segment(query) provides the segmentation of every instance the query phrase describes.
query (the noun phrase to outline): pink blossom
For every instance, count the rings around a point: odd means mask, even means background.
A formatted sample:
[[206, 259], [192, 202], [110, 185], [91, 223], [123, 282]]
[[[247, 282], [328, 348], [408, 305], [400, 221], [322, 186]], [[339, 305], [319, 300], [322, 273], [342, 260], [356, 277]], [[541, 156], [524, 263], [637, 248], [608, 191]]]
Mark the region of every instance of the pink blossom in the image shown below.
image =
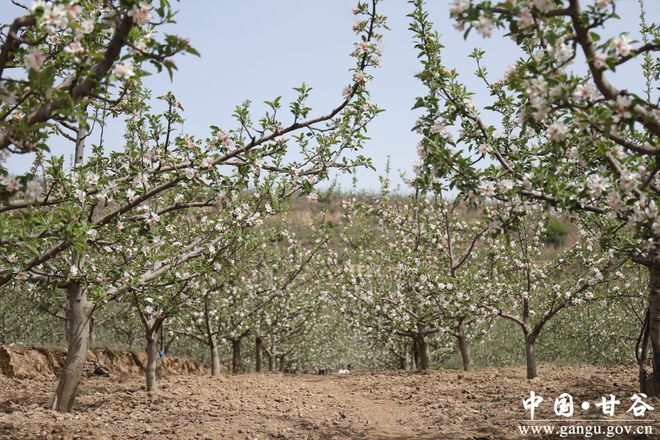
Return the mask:
[[357, 43], [357, 50], [359, 54], [365, 54], [370, 51], [372, 47], [371, 43], [370, 43], [366, 41], [361, 41]]
[[65, 6], [64, 9], [69, 17], [73, 19], [77, 18], [81, 12], [81, 8], [77, 3], [77, 1], [72, 1], [72, 2]]
[[36, 72], [40, 71], [43, 65], [45, 58], [43, 54], [39, 49], [36, 49], [29, 54], [25, 56], [24, 61], [27, 68]]
[[205, 157], [202, 161], [201, 163], [202, 167], [206, 168], [210, 168], [213, 166], [214, 162], [214, 161], [213, 157]]
[[366, 78], [364, 74], [360, 71], [359, 71], [354, 74], [353, 78], [356, 83], [364, 83], [366, 82]]
[[74, 41], [64, 48], [64, 52], [71, 54], [84, 53], [85, 49], [78, 40]]
[[13, 178], [9, 178], [4, 181], [6, 191], [12, 193], [17, 191], [20, 187], [20, 183], [15, 179]]
[[531, 11], [529, 7], [525, 7], [521, 9], [520, 15], [520, 19], [518, 23], [521, 29], [525, 29], [533, 25], [533, 16]]
[[152, 19], [151, 10], [151, 5], [145, 2], [141, 2], [141, 3], [134, 5], [132, 10], [127, 14], [132, 18], [135, 23], [141, 26], [148, 23]]
[[605, 62], [607, 58], [608, 57], [604, 54], [600, 53], [594, 56], [593, 65], [598, 69], [605, 67]]

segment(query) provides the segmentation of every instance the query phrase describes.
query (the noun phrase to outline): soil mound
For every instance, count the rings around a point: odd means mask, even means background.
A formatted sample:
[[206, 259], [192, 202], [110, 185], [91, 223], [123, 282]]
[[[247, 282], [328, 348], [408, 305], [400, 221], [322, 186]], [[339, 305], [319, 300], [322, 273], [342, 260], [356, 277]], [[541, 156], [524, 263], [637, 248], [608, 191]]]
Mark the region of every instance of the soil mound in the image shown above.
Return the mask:
[[[0, 346], [0, 374], [10, 378], [46, 378], [51, 379], [57, 377], [66, 357], [66, 349], [57, 347]], [[85, 371], [87, 375], [128, 374], [143, 374], [146, 363], [146, 352], [113, 350], [102, 348], [88, 349]], [[165, 356], [162, 365], [163, 372], [171, 374], [208, 374], [208, 369], [203, 365], [190, 359]]]

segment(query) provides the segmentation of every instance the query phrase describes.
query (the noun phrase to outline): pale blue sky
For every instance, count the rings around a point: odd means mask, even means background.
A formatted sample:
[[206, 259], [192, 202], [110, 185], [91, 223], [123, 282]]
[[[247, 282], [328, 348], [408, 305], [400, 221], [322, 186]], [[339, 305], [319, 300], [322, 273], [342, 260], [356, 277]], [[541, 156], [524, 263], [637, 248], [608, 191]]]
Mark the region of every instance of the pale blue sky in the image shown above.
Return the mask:
[[[355, 20], [350, 11], [356, 2], [349, 0], [187, 0], [181, 3], [176, 25], [172, 32], [191, 39], [191, 44], [201, 52], [202, 58], [188, 56], [176, 58], [179, 69], [171, 83], [166, 74], [151, 77], [146, 81], [156, 97], [171, 89], [185, 107], [185, 131], [200, 137], [208, 135], [208, 125], [233, 126], [230, 116], [235, 105], [248, 98], [257, 104], [281, 95], [285, 98], [293, 97], [291, 89], [305, 82], [313, 87], [311, 103], [316, 113], [325, 112], [340, 102], [342, 88], [350, 82], [349, 68], [353, 61], [348, 55], [356, 38], [350, 27]], [[383, 44], [383, 67], [375, 72], [375, 79], [370, 86], [374, 102], [386, 110], [369, 128], [371, 138], [363, 153], [371, 158], [381, 174], [389, 155], [395, 177], [400, 169], [409, 172], [416, 157], [417, 136], [409, 130], [418, 115], [410, 110], [416, 96], [423, 92], [414, 75], [420, 68], [412, 47], [407, 16], [412, 7], [405, 0], [383, 0], [380, 11], [388, 16], [391, 31], [385, 33]], [[473, 75], [474, 65], [467, 55], [475, 46], [487, 51], [485, 62], [493, 79], [499, 78], [519, 53], [509, 39], [496, 34], [489, 40], [472, 33], [465, 42], [449, 18], [449, 0], [431, 0], [429, 10], [446, 47], [444, 54], [446, 65], [458, 68], [470, 88], [477, 93], [475, 103], [488, 103], [488, 95]], [[630, 32], [633, 37], [637, 36], [639, 7], [636, 0], [618, 0], [618, 11], [623, 19], [607, 33]], [[617, 73], [618, 87], [636, 90], [640, 85], [639, 72], [632, 67]], [[359, 189], [375, 189], [379, 188], [378, 173], [362, 169], [358, 174]], [[660, 15], [660, 0], [647, 0], [648, 19], [657, 22]], [[121, 149], [122, 130], [119, 125], [106, 139], [106, 145]], [[18, 13], [8, 0], [0, 0], [3, 5], [0, 18], [4, 22]], [[29, 166], [29, 158], [11, 158], [10, 169], [18, 173]], [[344, 189], [350, 188], [350, 176], [339, 180]], [[69, 151], [54, 147], [58, 155]], [[260, 106], [255, 105], [255, 117], [259, 115]]]

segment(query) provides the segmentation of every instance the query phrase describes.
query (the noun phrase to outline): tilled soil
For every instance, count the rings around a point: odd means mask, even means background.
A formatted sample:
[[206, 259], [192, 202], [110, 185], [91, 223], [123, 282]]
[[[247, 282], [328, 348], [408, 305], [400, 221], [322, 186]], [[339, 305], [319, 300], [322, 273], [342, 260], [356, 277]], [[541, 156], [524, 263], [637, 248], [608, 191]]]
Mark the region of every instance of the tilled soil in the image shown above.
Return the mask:
[[[558, 419], [553, 410], [555, 398], [566, 391], [574, 397], [575, 414], [566, 420], [585, 425], [613, 424], [612, 420], [628, 420], [630, 425], [650, 425], [660, 434], [660, 407], [638, 420], [627, 410], [633, 402], [629, 399], [636, 390], [636, 369], [631, 367], [601, 367], [583, 366], [565, 367], [541, 366], [539, 379], [527, 381], [523, 367], [485, 368], [466, 373], [457, 371], [435, 371], [423, 374], [396, 372], [375, 373], [354, 372], [346, 376], [330, 376], [255, 374], [216, 377], [200, 376], [171, 376], [161, 379], [158, 391], [150, 395], [144, 391], [143, 378], [133, 375], [88, 378], [81, 384], [74, 413], [60, 414], [40, 407], [55, 386], [55, 381], [47, 380], [0, 378], [0, 437], [22, 439], [325, 439], [484, 439], [561, 438], [557, 436], [521, 436], [518, 425], [531, 423], [522, 403], [532, 390], [544, 398], [535, 419]], [[621, 401], [613, 417], [608, 418], [593, 404], [612, 393]], [[659, 434], [648, 436], [621, 435], [613, 438], [660, 438]], [[592, 408], [586, 411], [579, 407], [584, 400], [592, 403]], [[659, 399], [645, 399], [653, 407], [660, 406]], [[586, 438], [582, 436], [570, 436], [566, 438]]]

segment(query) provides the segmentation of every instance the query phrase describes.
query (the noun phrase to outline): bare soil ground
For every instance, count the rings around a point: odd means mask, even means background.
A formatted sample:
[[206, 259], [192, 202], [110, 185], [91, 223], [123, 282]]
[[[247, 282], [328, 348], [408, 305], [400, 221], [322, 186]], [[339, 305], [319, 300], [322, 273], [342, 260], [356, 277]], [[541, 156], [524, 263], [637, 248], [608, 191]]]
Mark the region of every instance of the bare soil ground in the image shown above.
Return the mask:
[[[572, 394], [576, 402], [575, 418], [608, 420], [596, 407], [584, 412], [578, 405], [585, 400], [595, 403], [603, 396], [615, 394], [621, 402], [614, 419], [634, 419], [631, 413], [625, 413], [631, 404], [630, 397], [636, 390], [636, 369], [631, 367], [598, 367], [584, 366], [566, 367], [540, 366], [540, 378], [530, 381], [524, 380], [524, 367], [486, 368], [467, 373], [456, 371], [435, 371], [423, 374], [390, 372], [386, 373], [357, 372], [346, 376], [325, 376], [262, 374], [213, 377], [196, 375], [164, 377], [159, 383], [160, 389], [151, 396], [145, 392], [142, 378], [134, 374], [116, 374], [109, 378], [97, 377], [86, 378], [81, 385], [73, 414], [60, 414], [40, 408], [56, 385], [53, 379], [12, 379], [0, 376], [0, 437], [22, 439], [417, 439], [523, 439], [516, 426], [530, 419], [521, 404], [532, 390], [545, 398], [535, 418], [554, 419], [554, 399], [564, 391]], [[645, 421], [659, 432], [660, 400], [646, 399], [656, 410], [646, 414]], [[615, 438], [660, 438], [657, 434], [645, 437], [619, 436]]]

